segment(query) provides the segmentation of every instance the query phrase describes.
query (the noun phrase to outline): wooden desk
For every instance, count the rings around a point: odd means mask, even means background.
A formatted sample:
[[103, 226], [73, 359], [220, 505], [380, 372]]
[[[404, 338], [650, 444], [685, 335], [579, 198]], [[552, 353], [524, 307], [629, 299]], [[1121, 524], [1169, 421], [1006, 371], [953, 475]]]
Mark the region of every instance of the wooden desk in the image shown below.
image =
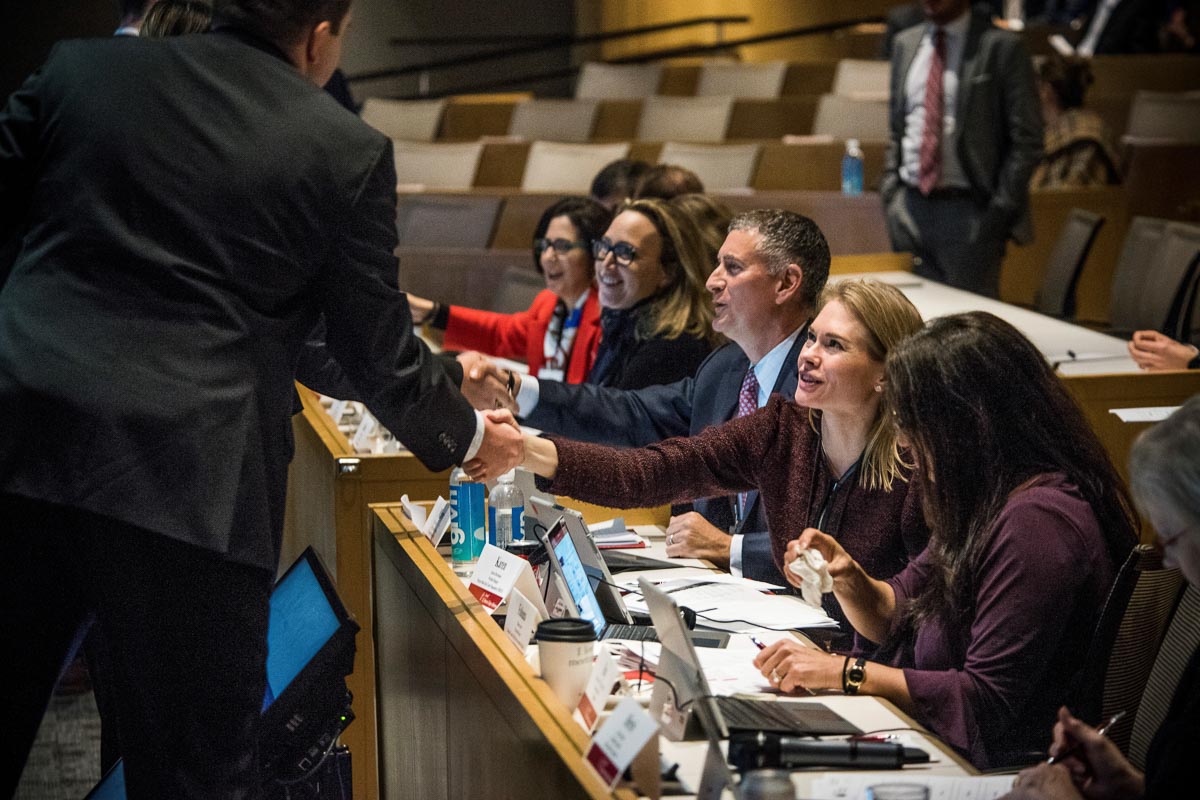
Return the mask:
[[395, 506], [374, 507], [373, 592], [380, 765], [379, 793], [366, 797], [476, 800], [480, 798], [634, 798], [628, 789], [610, 793], [582, 756], [590, 740], [549, 688], [533, 672], [525, 660], [427, 540], [411, 530]]

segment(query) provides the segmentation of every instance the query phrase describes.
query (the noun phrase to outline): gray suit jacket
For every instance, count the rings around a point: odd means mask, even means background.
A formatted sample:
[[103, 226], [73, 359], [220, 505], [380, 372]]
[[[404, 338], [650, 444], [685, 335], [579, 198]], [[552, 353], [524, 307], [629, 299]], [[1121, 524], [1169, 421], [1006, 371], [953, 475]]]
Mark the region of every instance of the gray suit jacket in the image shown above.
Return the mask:
[[0, 110], [0, 220], [18, 220], [19, 251], [0, 295], [0, 489], [101, 514], [273, 572], [277, 556], [291, 443], [293, 384], [307, 335], [324, 315], [328, 348], [365, 404], [432, 470], [461, 461], [475, 432], [475, 414], [413, 331], [407, 306], [396, 285], [395, 176], [390, 143], [309, 82], [271, 44], [231, 32], [153, 40], [124, 37], [60, 43], [43, 68]]
[[[729, 343], [711, 353], [693, 376], [672, 384], [629, 391], [614, 390], [586, 384], [574, 385], [543, 381], [538, 405], [525, 421], [532, 426], [575, 439], [614, 446], [639, 447], [675, 436], [694, 436], [709, 426], [722, 424], [734, 417], [743, 378], [750, 364], [746, 354], [735, 344]], [[743, 535], [742, 572], [745, 577], [786, 585], [772, 555], [766, 518], [756, 490], [749, 494], [747, 512], [740, 531]], [[698, 498], [692, 508], [717, 528], [728, 531], [734, 527], [733, 496]], [[797, 379], [797, 358], [806, 336], [805, 328], [794, 342], [771, 392], [790, 397], [795, 391]]]
[[[993, 26], [986, 10], [975, 6], [972, 10], [959, 78], [956, 106], [957, 125], [952, 142], [977, 201], [993, 210], [1013, 240], [1022, 244], [1032, 240], [1033, 232], [1028, 203], [1029, 180], [1043, 153], [1043, 122], [1030, 58], [1019, 35]], [[885, 208], [900, 187], [899, 169], [905, 118], [905, 80], [926, 28], [926, 22], [898, 33], [893, 44], [889, 115], [890, 134], [881, 189]]]

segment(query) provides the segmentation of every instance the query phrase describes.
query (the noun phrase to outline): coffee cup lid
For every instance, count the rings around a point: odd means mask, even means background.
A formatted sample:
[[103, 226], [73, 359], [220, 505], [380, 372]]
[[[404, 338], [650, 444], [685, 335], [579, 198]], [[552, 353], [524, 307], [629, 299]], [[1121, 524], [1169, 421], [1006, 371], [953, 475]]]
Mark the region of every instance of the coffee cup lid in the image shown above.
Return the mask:
[[543, 621], [538, 624], [535, 635], [535, 640], [547, 642], [587, 642], [596, 640], [596, 632], [591, 623], [583, 619], [577, 618], [560, 618]]

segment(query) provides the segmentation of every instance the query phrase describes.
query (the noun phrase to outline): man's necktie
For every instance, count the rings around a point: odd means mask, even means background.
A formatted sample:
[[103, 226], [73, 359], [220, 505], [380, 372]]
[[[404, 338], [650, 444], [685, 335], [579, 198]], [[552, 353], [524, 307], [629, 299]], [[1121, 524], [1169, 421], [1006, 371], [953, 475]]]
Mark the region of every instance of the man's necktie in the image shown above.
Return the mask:
[[[756, 411], [758, 407], [759, 386], [753, 365], [748, 368], [740, 390], [736, 417], [743, 417]], [[739, 519], [744, 519], [746, 508], [748, 493], [738, 493], [738, 503]]]
[[934, 47], [931, 56], [925, 89], [924, 108], [924, 124], [919, 153], [918, 189], [927, 196], [937, 185], [941, 175], [942, 136], [944, 128], [944, 103], [943, 80], [946, 58], [945, 31], [939, 27], [933, 34]]

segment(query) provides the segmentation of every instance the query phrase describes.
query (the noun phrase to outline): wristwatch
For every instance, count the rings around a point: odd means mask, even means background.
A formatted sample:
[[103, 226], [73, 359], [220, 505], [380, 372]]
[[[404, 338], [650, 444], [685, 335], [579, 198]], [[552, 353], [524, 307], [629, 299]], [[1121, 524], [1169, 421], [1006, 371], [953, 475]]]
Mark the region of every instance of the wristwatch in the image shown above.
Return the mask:
[[844, 665], [842, 680], [842, 686], [844, 694], [849, 695], [856, 695], [865, 680], [865, 670], [866, 658], [860, 657], [851, 664], [849, 655]]

